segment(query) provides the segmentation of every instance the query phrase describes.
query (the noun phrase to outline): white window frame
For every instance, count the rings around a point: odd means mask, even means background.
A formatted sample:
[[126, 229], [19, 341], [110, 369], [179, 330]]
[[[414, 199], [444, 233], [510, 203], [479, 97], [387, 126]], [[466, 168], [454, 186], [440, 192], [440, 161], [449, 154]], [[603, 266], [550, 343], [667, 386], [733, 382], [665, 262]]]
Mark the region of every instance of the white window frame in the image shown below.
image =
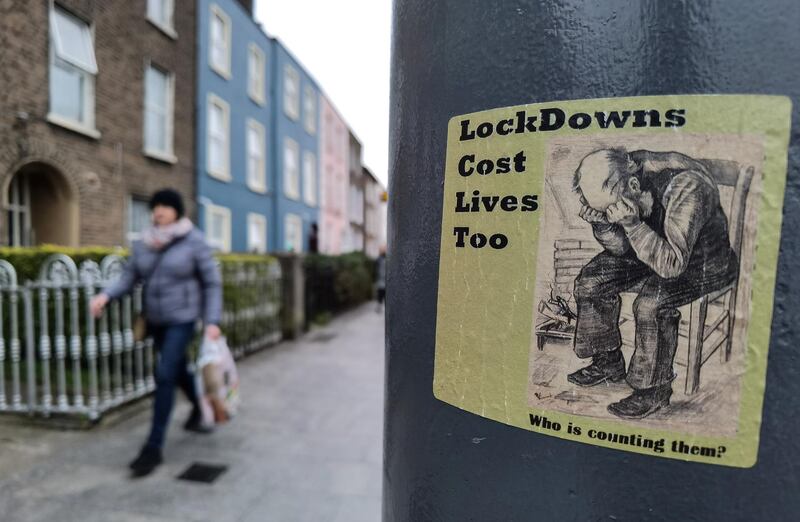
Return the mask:
[[[286, 63], [284, 67], [282, 80], [283, 84], [283, 106], [285, 115], [296, 122], [300, 117], [301, 86], [300, 73], [293, 65]], [[296, 86], [294, 90], [296, 96], [290, 100], [287, 87], [287, 81], [291, 81]]]
[[[251, 42], [249, 45], [248, 56], [248, 94], [253, 101], [262, 106], [266, 104], [266, 59], [264, 51], [256, 44]], [[253, 71], [251, 57], [255, 57], [257, 70]]]
[[[210, 9], [208, 47], [208, 60], [210, 68], [228, 81], [231, 77], [231, 41], [232, 29], [231, 20], [225, 11], [216, 4], [211, 4]], [[218, 64], [214, 62], [214, 50], [213, 31], [212, 29], [215, 17], [219, 17], [224, 23], [224, 34], [226, 55], [225, 64]]]
[[305, 131], [311, 135], [316, 135], [317, 109], [318, 104], [317, 101], [316, 90], [310, 85], [305, 85], [303, 91], [303, 122]]
[[[160, 68], [148, 62], [145, 69], [144, 88], [143, 142], [144, 154], [150, 157], [170, 163], [176, 163], [177, 159], [174, 153], [174, 105], [175, 77], [174, 73]], [[150, 69], [152, 69], [166, 76], [167, 80], [167, 91], [165, 99], [167, 103], [166, 112], [166, 127], [165, 131], [166, 141], [166, 150], [160, 150], [149, 147], [147, 143], [147, 118], [148, 108], [147, 75]]]
[[[316, 155], [312, 152], [307, 150], [303, 151], [302, 164], [302, 173], [303, 195], [304, 202], [309, 206], [313, 207], [317, 205], [317, 162]], [[308, 170], [309, 165], [311, 169], [310, 174]]]
[[[206, 238], [209, 244], [216, 249], [222, 252], [231, 252], [231, 212], [229, 208], [210, 203], [206, 203], [205, 208], [206, 234]], [[216, 216], [222, 217], [226, 226], [223, 227], [223, 238], [216, 238], [212, 236], [213, 226], [213, 218]]]
[[[267, 253], [268, 245], [267, 239], [268, 239], [267, 219], [265, 215], [254, 213], [247, 213], [247, 252]], [[251, 233], [253, 224], [255, 224], [262, 229], [263, 235], [261, 239], [262, 243], [261, 248], [255, 247]]]
[[[92, 24], [76, 16], [66, 9], [51, 1], [49, 9], [49, 53], [48, 74], [49, 78], [48, 95], [48, 112], [46, 119], [51, 123], [98, 140], [102, 136], [95, 126], [95, 81], [98, 71], [95, 53], [94, 29]], [[84, 83], [81, 120], [76, 120], [53, 111], [52, 96], [53, 69], [58, 66], [63, 69], [69, 69], [82, 75]], [[70, 18], [79, 23], [86, 26], [86, 33], [82, 32], [83, 36], [89, 39], [90, 48], [89, 62], [83, 62], [67, 55], [64, 49], [56, 20], [57, 10], [59, 15]]]
[[[288, 198], [299, 201], [301, 196], [301, 164], [300, 147], [298, 142], [286, 136], [284, 140], [282, 161], [283, 163], [283, 189], [284, 193]], [[292, 149], [296, 160], [296, 183], [292, 184], [288, 183], [289, 179], [289, 172], [286, 159], [288, 149]]]
[[126, 239], [129, 245], [135, 241], [140, 240], [142, 231], [131, 230], [133, 223], [133, 210], [135, 201], [142, 204], [148, 205], [148, 199], [132, 194], [128, 196], [127, 204], [128, 203], [127, 219], [126, 230], [127, 228]]
[[[251, 118], [247, 118], [246, 135], [245, 139], [246, 143], [246, 182], [249, 189], [255, 192], [262, 193], [267, 193], [266, 160], [266, 131], [264, 125]], [[260, 160], [257, 173], [251, 172], [251, 156], [252, 152], [250, 148], [251, 141], [250, 136], [250, 131], [254, 131], [259, 134]]]
[[364, 221], [364, 190], [359, 186], [351, 184], [350, 186], [349, 207], [350, 213], [349, 217], [351, 223], [362, 225]]
[[299, 230], [299, 246], [292, 251], [295, 253], [303, 253], [305, 249], [303, 233], [303, 221], [301, 216], [291, 213], [287, 213], [284, 217], [284, 244], [283, 246], [286, 251], [291, 251], [288, 247], [289, 231], [290, 223], [297, 225], [297, 229]]
[[[178, 36], [174, 26], [175, 9], [174, 0], [147, 0], [146, 11], [146, 19], [152, 24], [172, 39], [177, 39]], [[151, 15], [155, 9], [156, 4], [161, 7], [161, 10], [169, 13], [166, 21], [160, 19]]]
[[[7, 201], [4, 210], [12, 214], [14, 218], [6, 221], [9, 241], [9, 246], [16, 247], [23, 247], [32, 246], [34, 239], [34, 235], [31, 217], [31, 198], [30, 194], [31, 190], [29, 176], [17, 173], [11, 180], [8, 186]], [[8, 219], [5, 214], [2, 219]]]
[[[230, 166], [230, 107], [228, 103], [217, 95], [210, 93], [207, 98], [206, 129], [206, 169], [209, 175], [221, 181], [231, 181]], [[213, 138], [211, 126], [211, 109], [212, 105], [221, 108], [224, 114], [224, 139], [225, 143], [224, 152], [224, 169], [218, 170], [210, 163], [211, 153], [211, 142]]]

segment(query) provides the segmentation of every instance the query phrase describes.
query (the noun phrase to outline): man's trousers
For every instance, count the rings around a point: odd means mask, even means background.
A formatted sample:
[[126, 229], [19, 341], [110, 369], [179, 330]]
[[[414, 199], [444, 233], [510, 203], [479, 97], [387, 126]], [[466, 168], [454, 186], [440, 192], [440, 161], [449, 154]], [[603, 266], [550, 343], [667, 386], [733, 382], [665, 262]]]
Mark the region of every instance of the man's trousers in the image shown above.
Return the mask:
[[618, 256], [604, 251], [591, 260], [581, 271], [575, 282], [574, 296], [577, 304], [577, 318], [574, 351], [579, 358], [586, 358], [618, 349], [622, 345], [619, 327], [621, 292], [638, 291], [633, 307], [635, 323], [635, 349], [627, 370], [627, 382], [635, 389], [644, 389], [667, 384], [674, 379], [673, 364], [677, 345], [680, 316], [677, 308], [728, 285], [736, 278], [738, 267], [735, 256], [721, 260], [691, 260], [686, 270], [677, 278], [665, 279], [659, 276], [632, 254]]

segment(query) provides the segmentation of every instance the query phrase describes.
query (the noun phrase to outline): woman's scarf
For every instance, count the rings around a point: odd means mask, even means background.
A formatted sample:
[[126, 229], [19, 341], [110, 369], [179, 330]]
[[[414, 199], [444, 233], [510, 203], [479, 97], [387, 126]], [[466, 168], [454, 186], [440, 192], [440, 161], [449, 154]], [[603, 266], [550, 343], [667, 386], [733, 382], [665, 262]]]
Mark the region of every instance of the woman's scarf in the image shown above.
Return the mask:
[[153, 250], [160, 250], [174, 240], [185, 236], [191, 232], [194, 226], [188, 218], [184, 217], [168, 225], [162, 226], [155, 225], [144, 230], [142, 234], [142, 242], [149, 248]]

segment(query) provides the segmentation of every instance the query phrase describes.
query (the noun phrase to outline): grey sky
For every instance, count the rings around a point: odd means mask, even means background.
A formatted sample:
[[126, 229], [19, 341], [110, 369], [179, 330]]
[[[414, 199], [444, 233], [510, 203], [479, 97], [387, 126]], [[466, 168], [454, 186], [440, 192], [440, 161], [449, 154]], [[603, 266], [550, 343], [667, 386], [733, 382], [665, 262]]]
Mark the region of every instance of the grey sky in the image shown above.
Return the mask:
[[387, 180], [389, 100], [391, 0], [256, 0], [256, 16], [269, 34], [281, 40], [301, 62], [317, 81], [364, 146], [364, 162], [385, 185]]

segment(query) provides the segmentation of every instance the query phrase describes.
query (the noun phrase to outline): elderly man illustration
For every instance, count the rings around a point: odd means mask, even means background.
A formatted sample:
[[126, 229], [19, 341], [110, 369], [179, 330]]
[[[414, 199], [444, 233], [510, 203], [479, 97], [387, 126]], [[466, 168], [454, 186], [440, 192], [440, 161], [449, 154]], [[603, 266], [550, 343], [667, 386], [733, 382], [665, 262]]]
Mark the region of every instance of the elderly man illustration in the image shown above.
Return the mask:
[[[583, 268], [576, 280], [574, 292], [578, 313], [574, 350], [579, 358], [592, 358], [591, 364], [569, 375], [567, 380], [581, 386], [593, 386], [609, 381], [618, 382], [625, 378], [634, 391], [631, 395], [608, 406], [610, 413], [625, 418], [642, 418], [669, 404], [680, 315], [677, 308], [728, 284], [738, 276], [738, 262], [729, 241], [727, 220], [721, 206], [718, 188], [703, 164], [687, 156], [673, 152], [662, 153], [641, 150], [628, 153], [622, 149], [603, 149], [587, 155], [576, 170], [574, 182], [582, 201], [581, 218], [592, 225], [594, 236], [605, 249]], [[633, 307], [635, 322], [635, 348], [626, 373], [619, 328], [620, 292], [639, 291]]]

